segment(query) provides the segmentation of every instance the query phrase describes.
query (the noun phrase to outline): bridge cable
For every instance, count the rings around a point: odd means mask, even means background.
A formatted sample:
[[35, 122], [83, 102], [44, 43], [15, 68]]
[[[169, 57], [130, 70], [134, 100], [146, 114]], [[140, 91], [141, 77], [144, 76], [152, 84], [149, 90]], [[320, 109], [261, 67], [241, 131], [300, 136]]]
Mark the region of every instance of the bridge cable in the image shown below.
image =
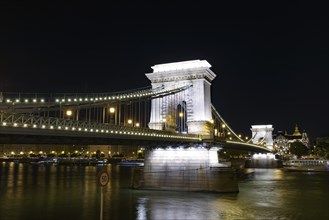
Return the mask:
[[230, 127], [221, 116], [215, 108], [213, 104], [211, 104], [211, 107], [213, 111], [223, 124], [225, 124], [225, 125], [232, 134], [238, 139], [242, 142], [244, 142], [243, 139], [240, 138]]

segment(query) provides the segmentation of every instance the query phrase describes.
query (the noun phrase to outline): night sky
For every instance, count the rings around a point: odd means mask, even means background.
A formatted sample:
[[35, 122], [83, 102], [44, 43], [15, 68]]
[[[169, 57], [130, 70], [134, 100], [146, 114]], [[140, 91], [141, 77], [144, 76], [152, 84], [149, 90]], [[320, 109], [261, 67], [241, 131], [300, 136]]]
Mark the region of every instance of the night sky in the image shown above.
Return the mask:
[[94, 1], [65, 3], [46, 1], [33, 4], [29, 0], [19, 4], [14, 1], [0, 2], [0, 91], [7, 92], [109, 92], [126, 90], [149, 86], [150, 83], [144, 74], [152, 72], [151, 65], [198, 59], [208, 60], [217, 76], [212, 84], [212, 102], [223, 117], [237, 133], [251, 135], [250, 126], [256, 124], [273, 124], [275, 133], [280, 130], [292, 133], [296, 124], [312, 138], [329, 134], [328, 25], [328, 1], [190, 1], [139, 1], [130, 2], [120, 1], [108, 1], [107, 5]]

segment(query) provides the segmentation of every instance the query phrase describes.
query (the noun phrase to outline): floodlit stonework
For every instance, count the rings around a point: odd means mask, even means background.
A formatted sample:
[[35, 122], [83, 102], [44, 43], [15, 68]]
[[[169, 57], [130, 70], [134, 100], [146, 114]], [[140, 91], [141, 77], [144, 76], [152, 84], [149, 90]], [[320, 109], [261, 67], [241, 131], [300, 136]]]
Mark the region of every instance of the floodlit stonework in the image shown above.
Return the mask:
[[187, 133], [192, 134], [199, 134], [205, 136], [210, 136], [211, 132], [211, 129], [209, 124], [212, 119], [211, 110], [211, 82], [216, 76], [210, 69], [211, 65], [206, 60], [193, 60], [191, 61], [179, 62], [156, 65], [152, 67], [153, 73], [145, 74], [150, 81], [153, 89], [160, 88], [166, 90], [171, 90], [177, 88], [185, 87], [188, 88], [178, 92], [164, 97], [153, 99], [151, 106], [151, 115], [149, 124], [149, 128], [160, 130], [177, 130], [177, 119], [179, 116], [177, 113], [177, 106], [184, 103], [184, 115], [180, 116], [184, 118], [184, 122], [187, 126]]
[[273, 127], [272, 129], [272, 125], [252, 125], [251, 132], [252, 130], [252, 140], [253, 144], [265, 144], [266, 147], [272, 150], [273, 148], [273, 142], [272, 133], [274, 129]]

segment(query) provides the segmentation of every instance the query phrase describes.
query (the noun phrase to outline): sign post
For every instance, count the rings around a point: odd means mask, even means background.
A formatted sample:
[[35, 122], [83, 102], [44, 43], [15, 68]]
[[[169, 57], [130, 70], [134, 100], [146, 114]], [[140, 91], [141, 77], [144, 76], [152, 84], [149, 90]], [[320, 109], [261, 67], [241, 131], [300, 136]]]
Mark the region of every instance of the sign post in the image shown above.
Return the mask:
[[103, 220], [103, 188], [108, 184], [109, 180], [109, 175], [107, 171], [105, 170], [101, 170], [98, 174], [98, 183], [101, 188], [101, 193], [100, 198], [101, 196], [100, 207], [100, 220]]

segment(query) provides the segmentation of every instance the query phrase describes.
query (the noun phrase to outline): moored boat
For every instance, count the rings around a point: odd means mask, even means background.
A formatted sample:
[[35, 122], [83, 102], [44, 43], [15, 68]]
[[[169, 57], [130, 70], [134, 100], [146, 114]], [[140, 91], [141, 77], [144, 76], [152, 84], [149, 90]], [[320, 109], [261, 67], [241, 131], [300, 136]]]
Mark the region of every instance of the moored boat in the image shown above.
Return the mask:
[[120, 162], [116, 164], [118, 165], [121, 166], [144, 166], [144, 159], [125, 159]]
[[33, 165], [57, 165], [58, 160], [56, 159], [58, 158], [46, 158], [44, 159], [40, 159], [31, 161], [30, 164]]
[[291, 160], [287, 161], [286, 165], [284, 168], [285, 170], [290, 171], [295, 171], [314, 172], [328, 172], [329, 170], [329, 162], [328, 160], [318, 159], [298, 159], [294, 160]]

